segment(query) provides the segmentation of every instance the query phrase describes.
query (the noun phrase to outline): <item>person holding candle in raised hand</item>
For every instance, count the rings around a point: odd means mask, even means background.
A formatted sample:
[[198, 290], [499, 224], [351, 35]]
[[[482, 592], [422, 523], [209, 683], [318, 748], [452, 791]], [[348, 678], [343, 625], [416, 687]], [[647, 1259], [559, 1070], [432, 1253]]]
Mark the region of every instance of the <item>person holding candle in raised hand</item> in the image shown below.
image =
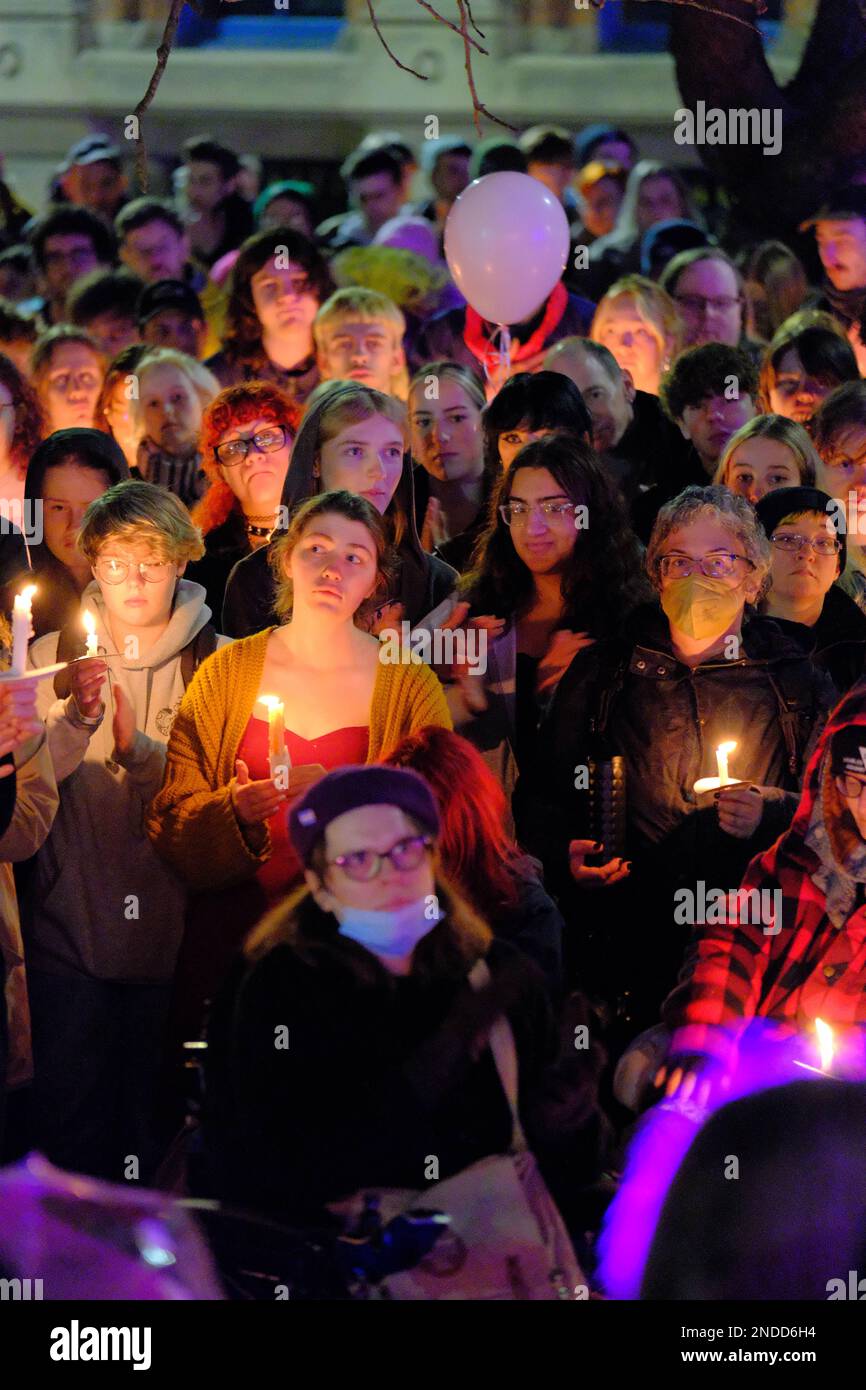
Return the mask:
[[[146, 827], [158, 852], [193, 891], [217, 890], [218, 902], [206, 913], [207, 898], [201, 899], [202, 959], [196, 960], [196, 934], [190, 931], [185, 945], [184, 980], [202, 999], [218, 980], [247, 929], [299, 879], [300, 863], [289, 847], [286, 806], [330, 767], [376, 761], [383, 749], [430, 724], [451, 725], [440, 681], [425, 663], [383, 663], [378, 640], [364, 630], [365, 619], [387, 591], [393, 567], [385, 521], [368, 499], [343, 490], [308, 499], [294, 514], [288, 531], [271, 546], [279, 624], [236, 642], [205, 662], [189, 689], [172, 731], [164, 784], [150, 807]], [[290, 768], [288, 778], [271, 776], [268, 707], [274, 699], [282, 704]], [[189, 1001], [190, 1026], [195, 1027], [194, 1001]]]
[[838, 1069], [861, 1075], [866, 1052], [866, 814], [866, 685], [862, 682], [846, 695], [830, 717], [810, 760], [795, 817], [786, 832], [750, 864], [741, 884], [742, 896], [756, 892], [781, 906], [771, 925], [754, 922], [751, 914], [740, 910], [737, 920], [702, 924], [694, 936], [679, 983], [662, 1007], [667, 1057], [652, 1079], [665, 1094], [704, 1099], [732, 1061], [742, 1035], [755, 1018], [776, 1023], [780, 1035], [802, 1034], [804, 1060], [816, 1066], [815, 1020], [821, 1018], [836, 1034]]
[[[126, 480], [96, 498], [86, 510], [77, 543], [93, 574], [74, 621], [34, 642], [29, 660], [36, 669], [62, 658], [74, 658], [53, 689], [49, 680], [39, 684], [38, 708], [47, 725], [49, 746], [60, 790], [60, 807], [49, 837], [37, 856], [26, 933], [35, 1063], [32, 1111], [34, 1144], [59, 1166], [108, 1178], [128, 1178], [127, 1155], [138, 1157], [137, 1177], [147, 1182], [159, 1156], [150, 1111], [173, 972], [183, 926], [185, 890], [156, 855], [144, 831], [145, 809], [162, 782], [167, 734], [195, 665], [217, 645], [203, 588], [182, 578], [187, 562], [203, 553], [201, 537], [182, 502], [167, 490], [140, 480]], [[78, 657], [85, 651], [85, 615], [91, 617], [97, 655]]]

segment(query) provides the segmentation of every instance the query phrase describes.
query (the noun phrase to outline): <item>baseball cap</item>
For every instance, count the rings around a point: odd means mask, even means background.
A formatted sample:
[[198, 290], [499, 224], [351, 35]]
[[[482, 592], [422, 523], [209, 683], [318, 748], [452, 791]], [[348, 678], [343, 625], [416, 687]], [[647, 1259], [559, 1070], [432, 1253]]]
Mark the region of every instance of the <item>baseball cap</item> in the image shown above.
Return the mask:
[[826, 197], [824, 202], [813, 215], [799, 225], [799, 230], [803, 232], [815, 226], [817, 222], [824, 220], [847, 220], [862, 219], [866, 222], [866, 184], [853, 184], [837, 190]]
[[196, 293], [182, 281], [173, 279], [164, 279], [144, 287], [139, 297], [136, 310], [137, 322], [140, 327], [156, 314], [167, 309], [175, 309], [203, 322], [205, 318], [200, 299]]
[[119, 161], [122, 157], [120, 146], [114, 145], [107, 135], [95, 134], [83, 138], [71, 146], [61, 169], [65, 172], [76, 166], [82, 166], [103, 161]]

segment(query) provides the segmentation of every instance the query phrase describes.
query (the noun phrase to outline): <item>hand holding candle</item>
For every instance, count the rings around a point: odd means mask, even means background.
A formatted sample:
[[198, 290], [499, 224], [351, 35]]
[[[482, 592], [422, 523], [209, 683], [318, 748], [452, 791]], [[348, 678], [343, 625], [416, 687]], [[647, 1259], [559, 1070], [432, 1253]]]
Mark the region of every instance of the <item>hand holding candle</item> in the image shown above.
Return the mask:
[[291, 759], [285, 743], [284, 704], [277, 696], [261, 696], [261, 703], [267, 707], [269, 716], [269, 763], [271, 776], [277, 786], [285, 792], [288, 788], [291, 765]]
[[699, 779], [694, 785], [693, 791], [697, 794], [717, 790], [721, 787], [731, 785], [738, 780], [729, 776], [728, 765], [729, 754], [735, 750], [737, 746], [736, 742], [730, 741], [722, 744], [716, 749], [718, 776]]

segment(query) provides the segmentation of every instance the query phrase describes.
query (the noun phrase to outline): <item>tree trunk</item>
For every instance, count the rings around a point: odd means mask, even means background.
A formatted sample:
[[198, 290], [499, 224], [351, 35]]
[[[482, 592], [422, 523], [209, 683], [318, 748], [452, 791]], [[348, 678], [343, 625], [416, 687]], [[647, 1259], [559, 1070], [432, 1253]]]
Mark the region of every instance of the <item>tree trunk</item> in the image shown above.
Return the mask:
[[[765, 155], [760, 145], [699, 145], [698, 156], [727, 188], [737, 229], [752, 237], [776, 236], [793, 241], [797, 225], [834, 187], [866, 177], [866, 0], [821, 0], [797, 75], [784, 87], [779, 87], [766, 60], [760, 35], [746, 26], [686, 4], [675, 4], [671, 29], [671, 48], [684, 107], [694, 110], [699, 99], [709, 108], [764, 108], [781, 110], [782, 147], [777, 155]], [[712, 0], [712, 7], [753, 23], [756, 10], [747, 0]]]

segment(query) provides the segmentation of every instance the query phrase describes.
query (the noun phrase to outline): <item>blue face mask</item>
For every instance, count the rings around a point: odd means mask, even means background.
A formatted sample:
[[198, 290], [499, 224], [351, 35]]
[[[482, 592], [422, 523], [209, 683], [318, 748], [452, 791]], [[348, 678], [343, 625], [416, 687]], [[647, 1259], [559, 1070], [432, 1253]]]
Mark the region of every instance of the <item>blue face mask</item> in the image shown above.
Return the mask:
[[340, 925], [340, 932], [377, 955], [401, 960], [411, 954], [418, 943], [443, 917], [435, 896], [429, 895], [395, 910], [372, 910], [336, 904], [332, 910]]

